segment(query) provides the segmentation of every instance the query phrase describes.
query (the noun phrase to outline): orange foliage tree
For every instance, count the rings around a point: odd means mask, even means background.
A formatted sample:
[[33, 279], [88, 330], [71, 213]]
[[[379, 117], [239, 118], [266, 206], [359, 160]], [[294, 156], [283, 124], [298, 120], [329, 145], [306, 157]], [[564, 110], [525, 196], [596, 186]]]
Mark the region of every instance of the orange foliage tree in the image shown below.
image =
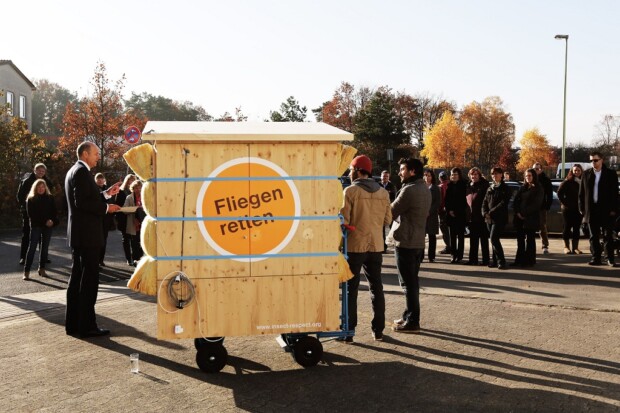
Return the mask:
[[541, 134], [537, 127], [525, 131], [523, 136], [519, 142], [521, 149], [519, 155], [519, 160], [517, 164], [517, 169], [523, 171], [531, 167], [534, 163], [538, 162], [545, 166], [557, 166], [557, 158], [545, 135]]
[[464, 165], [464, 159], [467, 148], [467, 143], [464, 137], [464, 132], [450, 111], [445, 111], [441, 118], [432, 128], [428, 129], [425, 135], [425, 145], [420, 154], [427, 159], [427, 165], [432, 168], [444, 168], [459, 167]]
[[131, 111], [128, 112], [124, 110], [122, 98], [122, 91], [125, 79], [124, 75], [112, 85], [108, 77], [105, 64], [99, 61], [90, 83], [93, 89], [92, 94], [81, 99], [77, 103], [68, 105], [63, 119], [63, 136], [59, 139], [58, 150], [58, 156], [68, 165], [74, 162], [76, 148], [82, 141], [90, 141], [96, 144], [101, 151], [100, 167], [104, 170], [108, 169], [119, 170], [124, 168], [122, 154], [128, 150], [130, 145], [123, 140], [124, 129], [132, 125], [142, 130], [147, 120]]

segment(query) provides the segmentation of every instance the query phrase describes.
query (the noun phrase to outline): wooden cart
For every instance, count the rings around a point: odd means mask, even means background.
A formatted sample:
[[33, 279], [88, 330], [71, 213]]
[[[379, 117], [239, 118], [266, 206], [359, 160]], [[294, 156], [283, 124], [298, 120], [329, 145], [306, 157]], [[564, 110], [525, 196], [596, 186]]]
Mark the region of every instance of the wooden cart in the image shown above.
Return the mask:
[[[342, 204], [342, 188], [338, 178], [348, 165], [354, 154], [339, 142], [353, 140], [353, 135], [328, 125], [319, 123], [147, 122], [142, 138], [154, 145], [153, 173], [145, 188], [150, 194], [144, 196], [148, 212], [152, 217], [147, 226], [157, 235], [145, 248], [157, 275], [158, 327], [157, 336], [161, 339], [195, 338], [198, 365], [205, 371], [218, 371], [224, 366], [226, 358], [222, 337], [250, 335], [291, 334], [287, 344], [297, 345], [304, 334], [315, 332], [336, 332], [342, 329], [339, 282], [343, 280], [346, 262], [339, 250], [341, 235], [339, 211]], [[316, 343], [302, 339], [311, 350], [299, 353], [313, 355], [318, 352]]]

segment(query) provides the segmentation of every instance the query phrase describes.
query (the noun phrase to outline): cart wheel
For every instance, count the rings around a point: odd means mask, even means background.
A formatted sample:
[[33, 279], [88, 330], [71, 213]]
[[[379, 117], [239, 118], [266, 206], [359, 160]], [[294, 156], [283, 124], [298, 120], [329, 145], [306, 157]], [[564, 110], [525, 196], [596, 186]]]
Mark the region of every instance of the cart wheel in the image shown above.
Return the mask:
[[321, 342], [316, 338], [308, 336], [299, 338], [293, 346], [293, 357], [297, 363], [304, 367], [309, 367], [314, 366], [321, 360], [323, 353], [323, 348]]
[[194, 345], [197, 350], [203, 347], [211, 345], [223, 345], [224, 339], [226, 337], [207, 337], [206, 339], [204, 338], [195, 338], [194, 341]]
[[198, 366], [203, 372], [212, 373], [216, 373], [222, 370], [222, 369], [226, 364], [228, 352], [223, 345], [209, 345], [204, 347], [199, 348], [196, 355], [196, 362]]

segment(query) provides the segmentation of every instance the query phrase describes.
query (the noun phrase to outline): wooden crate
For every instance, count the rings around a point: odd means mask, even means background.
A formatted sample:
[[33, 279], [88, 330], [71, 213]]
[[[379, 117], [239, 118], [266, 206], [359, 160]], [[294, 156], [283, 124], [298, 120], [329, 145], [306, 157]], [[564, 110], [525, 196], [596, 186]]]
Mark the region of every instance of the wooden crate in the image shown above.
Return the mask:
[[[266, 334], [338, 330], [340, 325], [339, 268], [340, 221], [337, 217], [342, 201], [342, 187], [337, 179], [343, 140], [351, 140], [353, 135], [324, 124], [173, 122], [148, 122], [144, 131], [153, 131], [143, 137], [153, 141], [157, 152], [155, 166], [157, 237], [156, 257], [158, 288], [158, 337], [163, 339]], [[176, 309], [168, 297], [167, 288], [172, 276], [179, 271], [187, 275], [195, 287], [197, 301], [182, 310]], [[175, 326], [181, 326], [184, 332], [175, 334]], [[245, 216], [256, 217], [250, 222]]]

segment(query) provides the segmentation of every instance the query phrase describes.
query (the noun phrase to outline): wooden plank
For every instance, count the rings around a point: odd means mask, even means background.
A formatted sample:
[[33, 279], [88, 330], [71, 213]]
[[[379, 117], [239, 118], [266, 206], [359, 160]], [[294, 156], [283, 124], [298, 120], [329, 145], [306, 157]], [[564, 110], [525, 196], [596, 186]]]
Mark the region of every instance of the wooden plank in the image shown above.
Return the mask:
[[[296, 332], [334, 331], [340, 329], [340, 305], [337, 275], [304, 275], [293, 277], [277, 277], [201, 279], [192, 280], [196, 283], [196, 300], [187, 308], [168, 314], [163, 308], [172, 311], [176, 310], [167, 296], [167, 283], [160, 289], [162, 293], [158, 298], [158, 330], [157, 337], [161, 339], [278, 334]], [[182, 334], [174, 334], [174, 325], [180, 325], [184, 330]], [[316, 293], [308, 294], [309, 289]]]

